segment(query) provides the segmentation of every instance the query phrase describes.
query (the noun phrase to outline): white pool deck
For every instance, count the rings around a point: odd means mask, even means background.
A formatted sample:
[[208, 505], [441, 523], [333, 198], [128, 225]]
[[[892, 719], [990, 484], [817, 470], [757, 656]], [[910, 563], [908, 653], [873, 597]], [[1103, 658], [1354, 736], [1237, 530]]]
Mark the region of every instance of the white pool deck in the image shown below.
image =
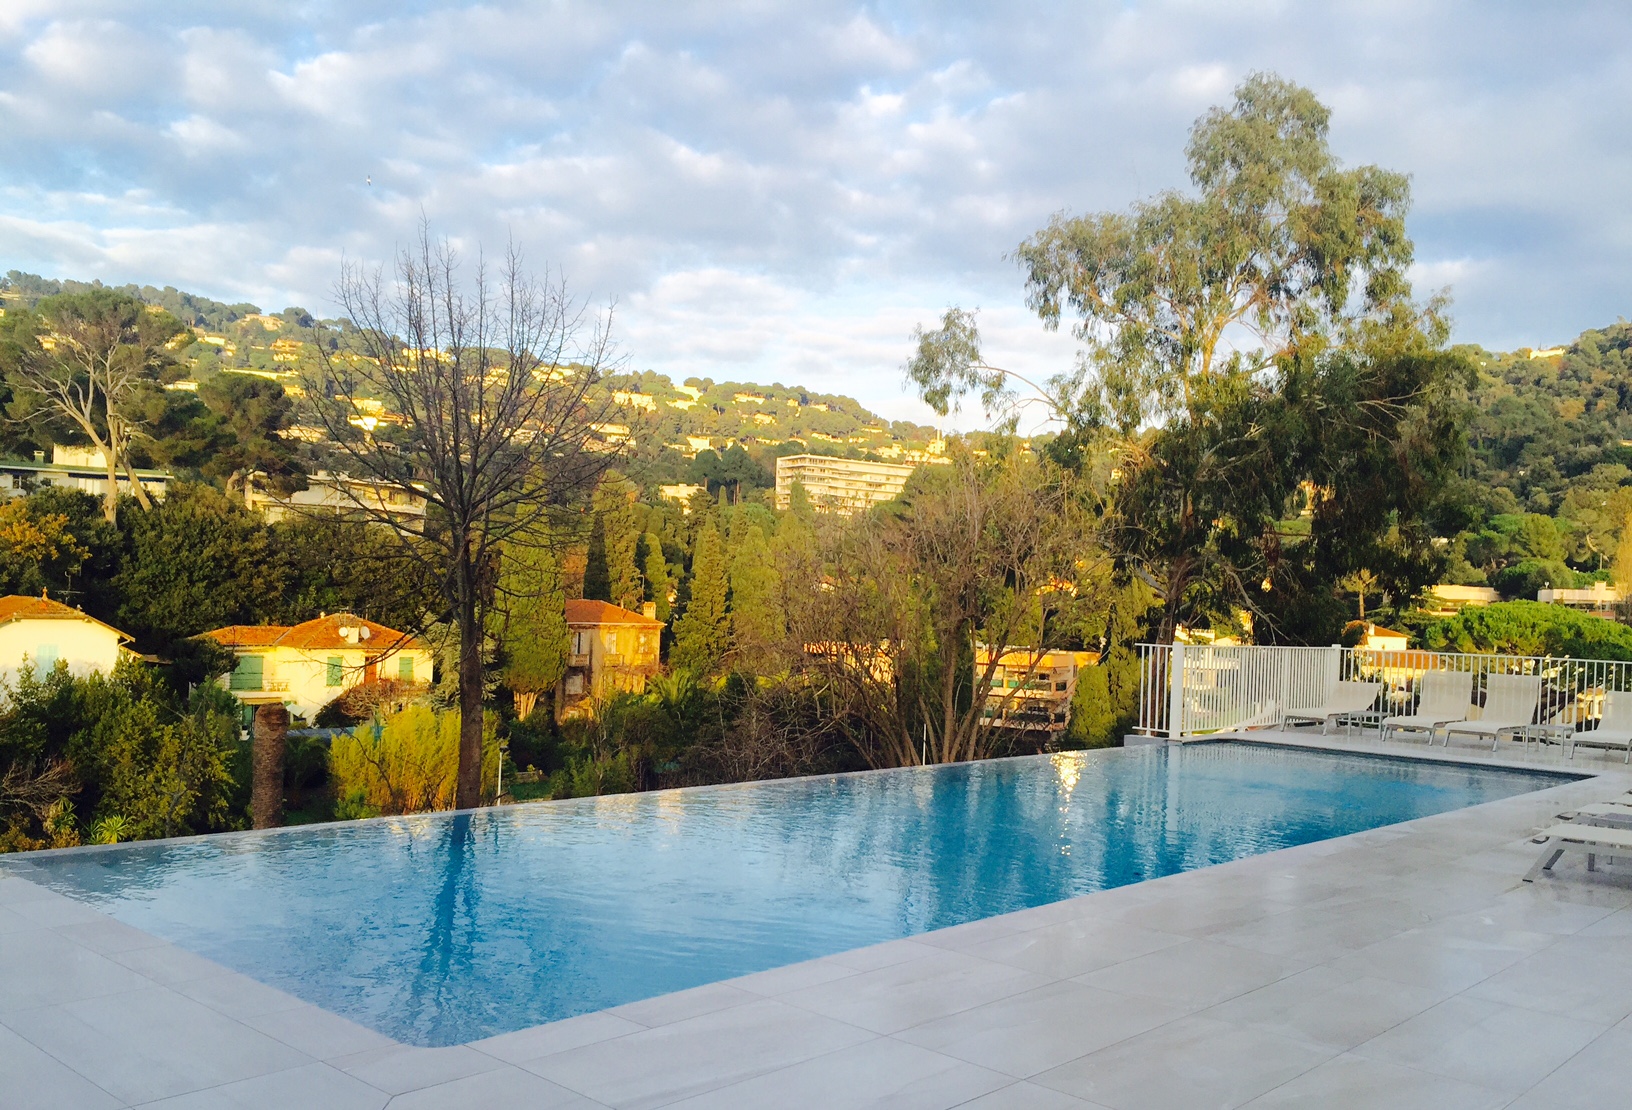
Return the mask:
[[[1012, 1110], [1273, 1107], [1591, 1108], [1627, 1105], [1632, 1079], [1632, 867], [1591, 874], [1569, 860], [1534, 886], [1519, 880], [1541, 850], [1527, 838], [1562, 810], [1632, 789], [1620, 758], [1584, 755], [1570, 767], [1599, 777], [1460, 811], [1251, 858], [817, 960], [455, 1047], [411, 1048], [214, 964], [18, 877], [0, 877], [0, 1107], [444, 1108], [868, 1107]], [[1421, 744], [1385, 749], [1423, 755]], [[1490, 758], [1454, 747], [1455, 758]]]

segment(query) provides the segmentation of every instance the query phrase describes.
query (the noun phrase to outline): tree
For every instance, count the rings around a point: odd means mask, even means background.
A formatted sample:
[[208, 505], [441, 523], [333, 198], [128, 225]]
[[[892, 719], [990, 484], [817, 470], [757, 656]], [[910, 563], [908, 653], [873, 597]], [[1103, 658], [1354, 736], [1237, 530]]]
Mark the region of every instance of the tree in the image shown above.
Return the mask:
[[104, 518], [114, 521], [118, 503], [118, 474], [124, 469], [135, 497], [144, 509], [151, 508], [150, 498], [134, 475], [129, 449], [140, 427], [131, 406], [146, 384], [153, 382], [171, 361], [166, 347], [184, 328], [166, 312], [152, 312], [131, 296], [101, 288], [81, 293], [64, 294], [42, 300], [31, 314], [9, 330], [14, 340], [0, 345], [0, 356], [14, 392], [11, 416], [51, 422], [86, 440], [104, 456], [107, 474]]
[[712, 520], [706, 519], [700, 525], [695, 542], [691, 572], [689, 600], [682, 615], [676, 622], [672, 661], [676, 667], [707, 674], [716, 669], [728, 649], [730, 629], [727, 608], [728, 573], [720, 536]]
[[[973, 316], [953, 308], [934, 331], [919, 331], [907, 378], [942, 412], [969, 391], [1013, 422], [1021, 403], [1041, 402], [1066, 426], [1051, 448], [1059, 458], [1115, 458], [1106, 534], [1125, 570], [1146, 582], [1159, 596], [1158, 639], [1169, 640], [1185, 620], [1247, 608], [1273, 636], [1323, 638], [1342, 617], [1335, 581], [1361, 567], [1393, 570], [1406, 596], [1437, 564], [1420, 522], [1454, 467], [1465, 360], [1445, 353], [1440, 304], [1415, 305], [1406, 275], [1413, 249], [1404, 227], [1410, 192], [1405, 177], [1373, 166], [1343, 168], [1327, 146], [1329, 113], [1308, 90], [1260, 73], [1238, 87], [1233, 106], [1213, 110], [1194, 124], [1186, 152], [1195, 193], [1167, 192], [1124, 211], [1056, 218], [1017, 250], [1031, 305], [1050, 329], [1071, 313], [1083, 349], [1077, 367], [1037, 386], [984, 361]], [[1304, 484], [1318, 492], [1308, 539], [1280, 526], [1289, 503]], [[1394, 490], [1381, 504], [1361, 496]], [[1377, 482], [1384, 469], [1393, 473], [1393, 487]]]
[[598, 484], [591, 500], [597, 524], [602, 530], [602, 554], [606, 583], [605, 595], [588, 593], [586, 572], [586, 597], [595, 597], [627, 609], [638, 610], [643, 590], [641, 574], [634, 554], [639, 539], [644, 512], [637, 506], [638, 492], [634, 484], [615, 471], [608, 471]]
[[647, 598], [655, 604], [656, 619], [666, 624], [671, 614], [670, 589], [671, 585], [661, 539], [656, 533], [648, 532], [643, 535], [641, 543], [644, 549], [644, 557], [642, 561]]
[[[416, 247], [399, 253], [391, 283], [380, 272], [346, 266], [337, 295], [353, 325], [339, 354], [319, 348], [319, 363], [304, 386], [315, 414], [352, 472], [427, 502], [424, 534], [386, 512], [364, 507], [363, 513], [393, 531], [404, 557], [430, 569], [439, 585], [442, 614], [458, 633], [459, 763], [457, 805], [480, 805], [483, 713], [483, 641], [499, 550], [508, 542], [523, 542], [551, 518], [580, 503], [613, 459], [594, 431], [612, 402], [595, 388], [611, 362], [610, 319], [593, 319], [559, 281], [540, 285], [524, 273], [519, 253], [512, 247], [496, 279], [480, 263], [468, 286], [461, 277], [456, 253], [422, 227]], [[371, 398], [381, 401], [392, 417], [368, 432], [350, 422]]]
[[29, 500], [17, 498], [0, 505], [0, 590], [7, 594], [36, 593], [76, 573], [91, 554], [70, 529], [70, 520], [65, 513], [44, 511]]
[[517, 544], [506, 548], [501, 565], [498, 604], [503, 613], [498, 635], [504, 659], [503, 681], [513, 692], [517, 717], [525, 721], [532, 713], [540, 694], [551, 691], [564, 673], [569, 643], [560, 568], [551, 550], [540, 544]]
[[603, 516], [597, 512], [593, 517], [587, 551], [583, 583], [583, 595], [585, 599], [612, 602], [612, 585], [606, 545], [606, 524]]
[[772, 654], [783, 642], [786, 632], [780, 605], [780, 580], [770, 547], [760, 526], [752, 521], [744, 510], [739, 508], [731, 524], [730, 607], [732, 649], [738, 665], [750, 671], [763, 671]]

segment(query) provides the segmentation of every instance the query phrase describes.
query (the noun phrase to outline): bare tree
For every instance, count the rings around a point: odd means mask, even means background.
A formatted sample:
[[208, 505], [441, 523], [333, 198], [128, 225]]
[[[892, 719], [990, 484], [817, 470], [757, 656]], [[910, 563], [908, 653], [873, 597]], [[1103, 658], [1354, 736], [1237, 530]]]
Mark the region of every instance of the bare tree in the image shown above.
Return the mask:
[[350, 473], [428, 505], [423, 529], [401, 518], [382, 497], [358, 497], [354, 513], [392, 529], [402, 556], [434, 574], [444, 611], [429, 617], [449, 623], [458, 633], [458, 697], [461, 719], [457, 805], [463, 809], [480, 804], [483, 700], [483, 628], [495, 587], [500, 549], [550, 532], [548, 519], [587, 494], [614, 457], [595, 432], [611, 400], [594, 387], [612, 366], [611, 316], [594, 314], [557, 279], [538, 282], [524, 272], [518, 250], [508, 250], [496, 279], [479, 260], [469, 281], [463, 280], [456, 251], [422, 226], [415, 246], [398, 254], [393, 275], [346, 265], [336, 295], [353, 326], [341, 351], [324, 351], [305, 385], [307, 399]]
[[97, 289], [47, 298], [35, 308], [32, 335], [6, 353], [5, 368], [18, 395], [14, 415], [42, 415], [82, 436], [104, 457], [107, 473], [104, 513], [110, 523], [116, 518], [119, 470], [124, 468], [136, 500], [146, 510], [152, 505], [129, 460], [130, 444], [141, 424], [128, 410], [140, 390], [155, 381], [170, 361], [167, 346], [184, 328], [169, 313], [153, 312], [129, 295]]

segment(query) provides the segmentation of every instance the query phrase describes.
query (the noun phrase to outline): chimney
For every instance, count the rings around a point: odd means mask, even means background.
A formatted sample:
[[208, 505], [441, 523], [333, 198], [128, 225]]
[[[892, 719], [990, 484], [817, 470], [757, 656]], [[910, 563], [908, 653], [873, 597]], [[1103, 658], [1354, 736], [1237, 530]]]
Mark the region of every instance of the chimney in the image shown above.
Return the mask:
[[641, 610], [643, 616], [649, 619], [656, 620], [656, 604], [654, 600], [642, 603]]

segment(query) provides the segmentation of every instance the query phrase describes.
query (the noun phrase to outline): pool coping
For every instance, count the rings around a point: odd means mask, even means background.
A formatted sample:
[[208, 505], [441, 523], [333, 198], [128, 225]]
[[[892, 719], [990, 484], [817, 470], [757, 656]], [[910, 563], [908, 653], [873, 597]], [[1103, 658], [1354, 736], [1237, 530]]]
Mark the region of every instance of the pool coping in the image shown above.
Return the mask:
[[[0, 978], [0, 1062], [44, 1092], [76, 1092], [75, 1105], [138, 1105], [173, 1096], [187, 1104], [381, 1106], [462, 1104], [657, 1107], [692, 1099], [722, 1106], [806, 1098], [809, 1105], [864, 1105], [883, 1100], [934, 1106], [1154, 1106], [1110, 1078], [1147, 1057], [1153, 1073], [1170, 1071], [1177, 1043], [1205, 1054], [1214, 1041], [1251, 1035], [1255, 1047], [1222, 1073], [1241, 1083], [1267, 1050], [1289, 1074], [1251, 1098], [1324, 1080], [1335, 1070], [1466, 1095], [1526, 1095], [1426, 1067], [1250, 1022], [1238, 1029], [1212, 1012], [1299, 980], [1332, 994], [1384, 976], [1344, 977], [1346, 904], [1358, 920], [1373, 902], [1412, 904], [1387, 893], [1401, 867], [1424, 906], [1454, 887], [1465, 895], [1440, 914], [1374, 942], [1385, 946], [1470, 913], [1561, 913], [1578, 931], [1614, 915], [1631, 921], [1632, 885], [1614, 877], [1583, 882], [1573, 874], [1529, 889], [1517, 881], [1535, 853], [1523, 837], [1556, 811], [1632, 786], [1621, 765], [1568, 767], [1306, 736], [1251, 733], [1246, 741], [1568, 773], [1576, 778], [1525, 794], [1109, 890], [442, 1049], [409, 1047], [169, 945], [14, 874], [0, 878], [0, 939], [25, 945], [33, 958]], [[1190, 954], [1198, 946], [1231, 964], [1256, 964], [1265, 982], [1241, 980], [1238, 992], [1190, 1009], [1126, 978], [1140, 968], [1166, 990], [1162, 952]], [[1320, 907], [1326, 912], [1293, 947], [1318, 944], [1320, 927], [1332, 931], [1341, 954], [1323, 963], [1306, 954], [1281, 965], [1252, 937], [1229, 932]], [[133, 1006], [154, 1016], [139, 1029], [112, 1026], [105, 1011]], [[1575, 1054], [1606, 1038], [1632, 1046], [1622, 1012]], [[1074, 1013], [1066, 1003], [1075, 997], [1113, 1001], [1118, 1014]], [[1036, 966], [1024, 943], [1062, 945], [1053, 968]], [[211, 1061], [180, 1050], [206, 1033], [223, 1046]], [[1113, 940], [1094, 952], [1087, 969], [1082, 948], [1101, 927]], [[1058, 1048], [1059, 1035], [1085, 1022], [1096, 1031]], [[1228, 970], [1201, 958], [1191, 977], [1214, 978]], [[1352, 873], [1347, 887], [1325, 876], [1339, 858]], [[1045, 1050], [1078, 1055], [1027, 1071]], [[1550, 950], [1514, 948], [1517, 966]], [[1512, 1006], [1543, 1024], [1561, 1015]], [[1457, 998], [1509, 969], [1505, 967], [1456, 992]], [[1466, 1005], [1509, 1005], [1481, 995]], [[1449, 997], [1400, 1020], [1418, 1020]], [[1452, 935], [1450, 949], [1465, 949], [1469, 938]], [[1527, 926], [1524, 937], [1556, 936]], [[1587, 1060], [1588, 1080], [1603, 1068]]]

